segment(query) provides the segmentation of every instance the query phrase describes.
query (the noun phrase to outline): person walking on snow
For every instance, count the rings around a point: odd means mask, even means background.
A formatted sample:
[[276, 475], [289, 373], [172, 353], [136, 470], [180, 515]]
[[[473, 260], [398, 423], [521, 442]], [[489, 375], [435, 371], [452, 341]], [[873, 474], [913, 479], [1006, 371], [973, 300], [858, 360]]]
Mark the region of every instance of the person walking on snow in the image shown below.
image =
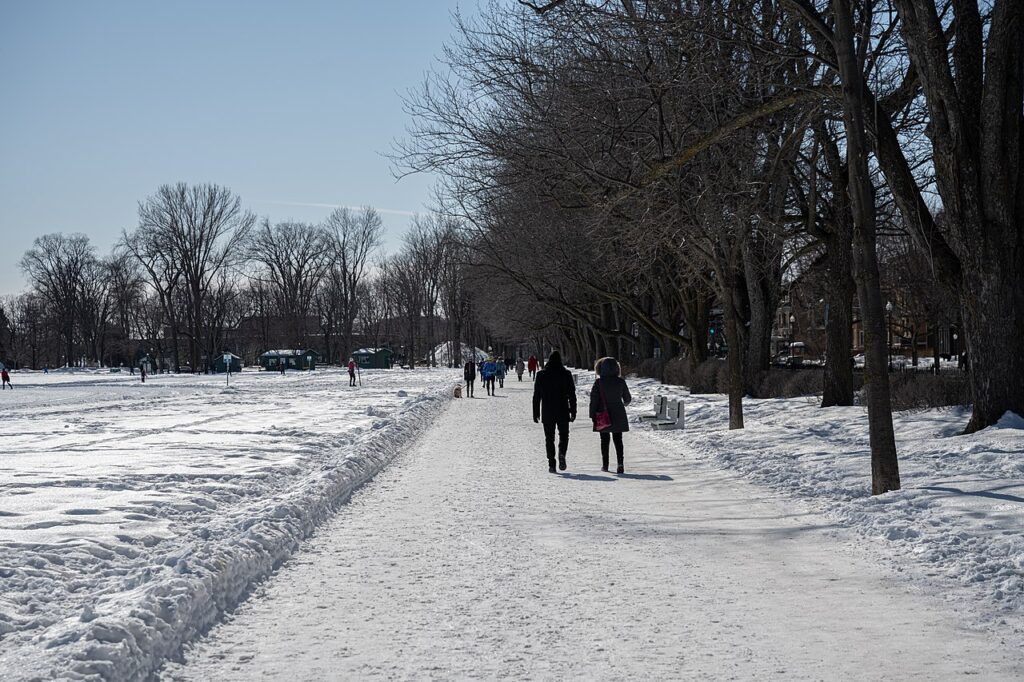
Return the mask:
[[464, 370], [464, 379], [466, 383], [466, 398], [473, 398], [473, 393], [474, 385], [477, 373], [475, 361], [470, 360], [465, 363]]
[[[594, 424], [594, 431], [599, 433], [602, 461], [602, 471], [608, 471], [610, 441], [614, 442], [617, 459], [617, 474], [624, 474], [624, 458], [622, 433], [629, 431], [628, 419], [625, 407], [632, 401], [626, 382], [620, 377], [621, 370], [616, 358], [606, 357], [598, 360], [595, 366], [597, 377], [590, 393], [589, 415]], [[608, 419], [605, 423], [599, 424], [598, 414], [606, 411]]]
[[534, 380], [538, 367], [538, 359], [532, 353], [528, 360], [528, 368], [531, 380]]
[[2, 384], [0, 384], [0, 389], [5, 389], [9, 386], [13, 391], [13, 386], [10, 381], [9, 373], [5, 366], [0, 372], [0, 380], [2, 380]]
[[504, 359], [499, 359], [496, 364], [496, 376], [499, 388], [503, 388], [504, 383], [504, 379], [507, 373], [507, 368]]
[[521, 357], [516, 359], [515, 368], [518, 378], [521, 383], [525, 369], [525, 364]]
[[569, 436], [569, 423], [575, 421], [577, 408], [575, 386], [572, 374], [563, 364], [560, 354], [557, 350], [552, 352], [544, 369], [536, 374], [533, 398], [533, 421], [543, 423], [549, 472], [555, 473], [555, 432], [557, 428], [559, 437], [558, 446], [558, 467], [564, 471], [567, 467], [566, 458]]
[[352, 387], [356, 386], [356, 365], [353, 357], [349, 359], [348, 365], [349, 381], [349, 386]]
[[494, 385], [496, 370], [496, 364], [493, 358], [489, 357], [481, 366], [480, 370], [488, 396], [494, 396]]

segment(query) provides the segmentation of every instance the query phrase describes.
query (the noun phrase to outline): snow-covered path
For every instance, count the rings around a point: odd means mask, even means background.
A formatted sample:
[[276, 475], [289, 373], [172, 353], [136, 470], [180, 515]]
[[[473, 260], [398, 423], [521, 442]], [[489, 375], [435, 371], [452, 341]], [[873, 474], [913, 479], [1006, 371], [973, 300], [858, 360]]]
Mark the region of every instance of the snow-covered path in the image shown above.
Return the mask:
[[944, 679], [977, 674], [983, 679], [1019, 679], [1024, 670], [1019, 652], [992, 637], [966, 629], [941, 595], [924, 594], [863, 556], [855, 543], [819, 516], [739, 479], [696, 462], [682, 446], [674, 452], [636, 432], [626, 435], [626, 477], [600, 473], [596, 439], [583, 422], [576, 424], [570, 445], [568, 476], [547, 473], [540, 428], [529, 421], [529, 383], [510, 382], [497, 398], [454, 401], [415, 446], [359, 493], [228, 620], [161, 672], [164, 680], [435, 678], [720, 679]]

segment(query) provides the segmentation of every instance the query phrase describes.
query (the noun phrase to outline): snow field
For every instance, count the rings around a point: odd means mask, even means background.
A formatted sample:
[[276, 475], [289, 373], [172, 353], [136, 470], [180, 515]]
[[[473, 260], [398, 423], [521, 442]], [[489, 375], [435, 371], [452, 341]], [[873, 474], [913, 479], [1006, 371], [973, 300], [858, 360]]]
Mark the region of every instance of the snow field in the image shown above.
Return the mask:
[[903, 490], [875, 497], [870, 496], [870, 463], [866, 410], [862, 407], [818, 408], [818, 398], [744, 400], [745, 430], [728, 431], [727, 397], [719, 395], [690, 395], [683, 387], [665, 386], [649, 378], [631, 381], [634, 398], [632, 414], [649, 412], [656, 393], [683, 396], [686, 407], [686, 431], [646, 433], [655, 442], [667, 445], [683, 441], [713, 466], [737, 472], [755, 483], [783, 493], [861, 535], [868, 550], [919, 585], [927, 586], [1015, 645], [1024, 647], [1024, 419], [1008, 412], [997, 426], [969, 435], [960, 435], [970, 413], [964, 408], [903, 412], [893, 415]]
[[143, 386], [136, 377], [95, 373], [14, 374], [15, 391], [5, 393], [4, 449], [0, 469], [0, 680], [142, 678], [189, 639], [207, 628], [295, 550], [300, 542], [360, 485], [373, 476], [439, 413], [457, 377], [450, 371], [364, 371], [362, 388], [350, 389], [345, 372], [320, 370], [299, 374], [242, 372], [226, 388], [223, 377], [156, 375]]

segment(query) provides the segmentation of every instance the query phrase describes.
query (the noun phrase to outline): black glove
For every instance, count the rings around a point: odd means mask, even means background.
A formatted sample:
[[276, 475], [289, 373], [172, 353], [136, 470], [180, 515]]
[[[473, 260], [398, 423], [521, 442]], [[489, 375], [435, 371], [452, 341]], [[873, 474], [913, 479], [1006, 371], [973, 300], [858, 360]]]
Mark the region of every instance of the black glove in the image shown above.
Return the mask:
[[569, 416], [569, 420], [570, 422], [574, 422], [576, 417], [576, 413], [574, 412], [570, 412]]
[[534, 423], [539, 423], [540, 419], [539, 416], [535, 415], [533, 418]]

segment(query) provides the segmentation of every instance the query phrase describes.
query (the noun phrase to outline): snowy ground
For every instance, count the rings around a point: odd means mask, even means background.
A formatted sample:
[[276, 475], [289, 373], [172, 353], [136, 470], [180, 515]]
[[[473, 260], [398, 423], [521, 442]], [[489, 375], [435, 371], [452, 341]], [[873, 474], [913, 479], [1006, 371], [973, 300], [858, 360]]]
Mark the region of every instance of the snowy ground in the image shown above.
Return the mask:
[[652, 380], [633, 381], [633, 394], [639, 399], [632, 412], [651, 412], [654, 394], [677, 394], [686, 400], [686, 431], [650, 434], [668, 448], [683, 443], [709, 465], [741, 474], [750, 481], [792, 498], [861, 536], [865, 549], [899, 571], [906, 571], [913, 583], [941, 593], [957, 610], [1024, 648], [1024, 418], [1008, 412], [998, 425], [968, 436], [960, 434], [969, 417], [969, 409], [950, 408], [898, 413], [894, 416], [903, 490], [881, 496], [871, 497], [866, 408], [858, 407], [818, 408], [818, 398], [744, 400], [744, 430], [728, 431], [727, 399], [720, 395], [691, 395], [677, 387], [664, 387]]
[[[547, 474], [540, 428], [529, 421], [529, 383], [510, 382], [496, 397], [454, 401], [413, 448], [364, 489], [222, 625], [187, 650], [184, 662], [171, 663], [159, 674], [163, 680], [344, 679], [943, 679], [968, 676], [987, 680], [1020, 679], [1024, 671], [1018, 631], [993, 621], [979, 626], [975, 606], [943, 598], [947, 581], [920, 578], [929, 559], [911, 556], [910, 540], [864, 537], [869, 524], [842, 510], [860, 508], [867, 519], [889, 508], [894, 527], [939, 520], [943, 528], [960, 524], [965, 545], [976, 542], [977, 525], [968, 513], [915, 519], [919, 487], [874, 502], [863, 495], [862, 455], [854, 437], [864, 416], [849, 412], [856, 423], [822, 432], [817, 416], [797, 403], [750, 405], [747, 436], [726, 433], [719, 399], [692, 399], [692, 431], [652, 436], [636, 430], [627, 435], [627, 476], [600, 473], [596, 437], [582, 420], [573, 431], [567, 475]], [[838, 451], [809, 450], [810, 438], [839, 443]], [[760, 459], [768, 471], [795, 470], [800, 474], [753, 475], [753, 463]], [[927, 433], [948, 435], [950, 416], [942, 415]], [[636, 385], [636, 393], [650, 398], [654, 385]], [[902, 555], [908, 570], [894, 571], [891, 562]], [[822, 502], [808, 500], [808, 492], [821, 487]], [[912, 487], [914, 464], [904, 467]]]
[[243, 597], [254, 581], [268, 574], [359, 484], [375, 473], [440, 410], [457, 378], [451, 371], [363, 372], [363, 388], [349, 389], [345, 373], [321, 369], [312, 373], [240, 373], [225, 387], [223, 376], [158, 375], [141, 384], [138, 376], [93, 372], [13, 373], [14, 390], [2, 392], [4, 449], [0, 457], [0, 680], [15, 680], [96, 674], [120, 680], [142, 675]]

